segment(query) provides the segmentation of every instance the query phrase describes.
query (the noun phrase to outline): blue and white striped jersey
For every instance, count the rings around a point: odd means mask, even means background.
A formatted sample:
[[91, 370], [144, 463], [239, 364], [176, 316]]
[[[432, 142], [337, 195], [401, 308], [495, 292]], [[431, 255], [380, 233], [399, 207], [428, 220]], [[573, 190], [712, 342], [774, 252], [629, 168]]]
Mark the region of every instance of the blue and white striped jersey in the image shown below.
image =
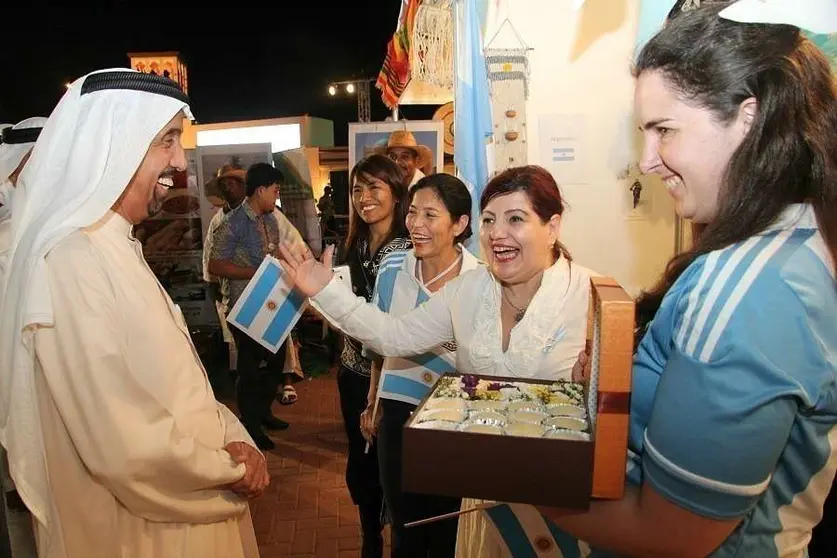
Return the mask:
[[[662, 496], [695, 513], [717, 519], [744, 517], [739, 527], [712, 555], [716, 557], [805, 557], [811, 530], [821, 518], [822, 506], [837, 469], [837, 293], [833, 265], [810, 206], [794, 205], [768, 230], [741, 243], [700, 257], [685, 271], [666, 296], [635, 356], [628, 466], [630, 483], [650, 483]], [[522, 543], [520, 515], [494, 511], [501, 522], [493, 521], [508, 548]], [[578, 555], [579, 548], [560, 537], [552, 536], [567, 556]], [[534, 546], [535, 538], [527, 533], [525, 538]]]

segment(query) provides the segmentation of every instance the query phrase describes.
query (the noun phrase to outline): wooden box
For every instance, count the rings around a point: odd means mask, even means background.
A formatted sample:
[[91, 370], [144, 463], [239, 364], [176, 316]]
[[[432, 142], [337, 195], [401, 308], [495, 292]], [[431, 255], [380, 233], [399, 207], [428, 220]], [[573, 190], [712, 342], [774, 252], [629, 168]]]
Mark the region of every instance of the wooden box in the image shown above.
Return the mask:
[[[427, 407], [439, 386], [422, 401], [404, 427], [403, 446], [403, 490], [411, 492], [560, 507], [568, 509], [587, 509], [591, 498], [618, 499], [623, 496], [626, 461], [634, 327], [634, 302], [611, 278], [592, 279], [588, 334], [588, 345], [590, 356], [589, 381], [585, 383], [583, 405], [587, 413], [589, 440], [530, 438], [449, 430], [417, 428], [417, 418]], [[475, 376], [493, 382], [511, 382], [528, 385], [551, 385], [551, 381]], [[457, 374], [448, 374], [444, 377], [461, 377]]]
[[626, 468], [635, 321], [635, 302], [612, 278], [598, 277], [592, 279], [590, 309], [588, 319], [588, 353], [591, 357], [589, 369], [588, 404], [595, 433], [594, 465], [591, 495], [596, 498], [609, 499], [619, 499], [623, 496]]

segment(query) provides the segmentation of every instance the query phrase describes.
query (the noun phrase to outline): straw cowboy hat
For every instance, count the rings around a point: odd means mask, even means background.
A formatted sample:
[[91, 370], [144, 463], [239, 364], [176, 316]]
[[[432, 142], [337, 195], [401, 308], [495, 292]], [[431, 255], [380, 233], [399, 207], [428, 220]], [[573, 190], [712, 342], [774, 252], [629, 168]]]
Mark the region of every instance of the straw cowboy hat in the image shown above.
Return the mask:
[[391, 133], [386, 145], [380, 147], [375, 151], [380, 154], [386, 154], [394, 148], [407, 148], [416, 152], [418, 158], [416, 166], [418, 169], [433, 168], [433, 155], [431, 149], [424, 145], [418, 144], [413, 134], [407, 130], [396, 130]]
[[214, 206], [219, 207], [224, 205], [223, 197], [221, 194], [220, 182], [222, 178], [233, 177], [239, 179], [243, 184], [246, 180], [246, 170], [229, 165], [225, 165], [219, 169], [214, 177], [205, 184], [204, 189], [204, 195]]

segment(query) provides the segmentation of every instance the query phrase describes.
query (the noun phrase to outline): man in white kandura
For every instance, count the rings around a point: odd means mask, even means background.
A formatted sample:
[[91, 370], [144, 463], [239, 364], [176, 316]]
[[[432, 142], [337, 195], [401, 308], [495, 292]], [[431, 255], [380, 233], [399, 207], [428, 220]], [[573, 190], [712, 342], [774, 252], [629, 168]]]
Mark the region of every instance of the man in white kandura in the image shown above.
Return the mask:
[[32, 117], [24, 120], [13, 126], [5, 127], [0, 135], [0, 293], [2, 293], [7, 274], [8, 258], [12, 242], [12, 211], [15, 198], [19, 196], [21, 190], [16, 189], [17, 180], [25, 165], [46, 120], [42, 117]]
[[11, 472], [21, 496], [35, 517], [39, 555], [43, 558], [187, 557], [248, 558], [259, 556], [246, 500], [263, 492], [269, 482], [264, 458], [233, 414], [216, 400], [178, 307], [172, 303], [144, 260], [131, 228], [159, 210], [174, 172], [187, 166], [180, 141], [184, 116], [190, 116], [187, 98], [174, 82], [162, 77], [119, 69], [92, 73], [74, 82], [49, 119], [20, 179], [26, 190], [24, 206], [15, 210], [15, 240], [0, 326], [0, 436], [9, 453]]
[[[3, 125], [0, 135], [0, 301], [2, 301], [2, 293], [5, 287], [8, 264], [12, 243], [12, 211], [15, 198], [21, 199], [22, 189], [16, 189], [17, 179], [27, 162], [32, 149], [46, 119], [42, 117], [32, 117], [24, 120], [15, 125]], [[5, 453], [0, 447], [0, 466], [2, 473], [0, 480], [7, 505], [15, 509], [20, 508], [22, 505], [9, 475]]]

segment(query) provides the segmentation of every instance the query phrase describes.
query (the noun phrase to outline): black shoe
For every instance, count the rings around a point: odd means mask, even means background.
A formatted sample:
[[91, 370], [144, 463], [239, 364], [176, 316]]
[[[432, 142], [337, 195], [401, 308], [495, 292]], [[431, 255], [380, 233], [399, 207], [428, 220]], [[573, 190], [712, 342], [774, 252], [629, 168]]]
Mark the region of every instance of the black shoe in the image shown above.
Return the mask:
[[271, 430], [279, 430], [279, 431], [288, 429], [289, 423], [278, 418], [273, 416], [270, 416], [263, 419], [262, 424], [266, 429]]
[[26, 506], [16, 490], [11, 490], [13, 491], [6, 492], [5, 497], [7, 506], [11, 510], [21, 512], [27, 510]]
[[272, 450], [275, 448], [275, 444], [264, 432], [260, 431], [254, 431], [250, 430], [249, 432], [258, 449], [266, 451]]
[[383, 554], [383, 539], [381, 535], [363, 535], [362, 540], [361, 558], [382, 558]]

